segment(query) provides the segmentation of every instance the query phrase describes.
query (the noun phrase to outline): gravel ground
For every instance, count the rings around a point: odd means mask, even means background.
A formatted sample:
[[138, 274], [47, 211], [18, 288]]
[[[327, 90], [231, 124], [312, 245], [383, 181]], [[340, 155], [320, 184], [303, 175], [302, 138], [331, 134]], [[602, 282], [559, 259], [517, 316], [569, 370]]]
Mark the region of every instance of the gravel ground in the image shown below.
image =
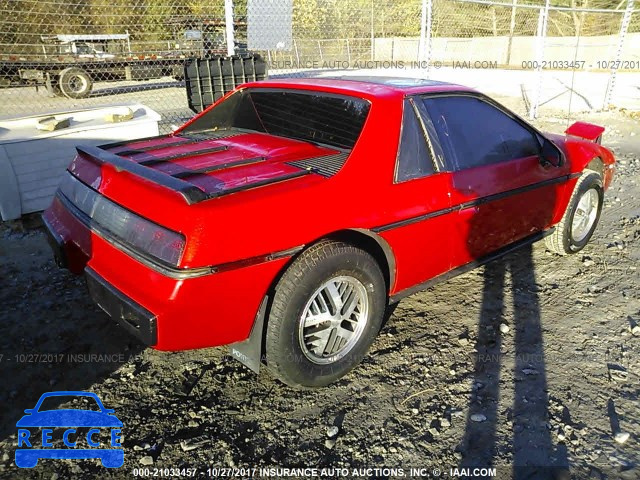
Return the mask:
[[[335, 385], [316, 391], [291, 390], [263, 373], [257, 376], [228, 357], [224, 348], [166, 354], [143, 348], [119, 329], [89, 300], [83, 279], [56, 268], [37, 218], [0, 226], [0, 405], [0, 478], [129, 478], [141, 467], [156, 468], [196, 468], [198, 477], [224, 478], [226, 472], [206, 470], [212, 468], [306, 467], [350, 470], [317, 472], [321, 478], [387, 478], [391, 472], [364, 469], [401, 468], [408, 478], [411, 467], [427, 469], [415, 475], [435, 479], [434, 468], [447, 478], [469, 466], [496, 466], [498, 478], [587, 478], [640, 479], [640, 361], [640, 248], [640, 190], [640, 142], [637, 117], [623, 111], [586, 114], [584, 119], [609, 126], [604, 142], [613, 148], [619, 160], [617, 177], [606, 198], [600, 225], [591, 242], [579, 255], [555, 257], [538, 244], [402, 301], [361, 365]], [[87, 390], [95, 392], [123, 423], [124, 468], [107, 471], [95, 460], [42, 460], [34, 470], [17, 469], [13, 462], [16, 439], [15, 424], [25, 408], [32, 408], [42, 393], [53, 390]], [[552, 131], [563, 131], [566, 122], [560, 116], [541, 119], [537, 124]], [[512, 107], [522, 110], [518, 101], [508, 100]]]

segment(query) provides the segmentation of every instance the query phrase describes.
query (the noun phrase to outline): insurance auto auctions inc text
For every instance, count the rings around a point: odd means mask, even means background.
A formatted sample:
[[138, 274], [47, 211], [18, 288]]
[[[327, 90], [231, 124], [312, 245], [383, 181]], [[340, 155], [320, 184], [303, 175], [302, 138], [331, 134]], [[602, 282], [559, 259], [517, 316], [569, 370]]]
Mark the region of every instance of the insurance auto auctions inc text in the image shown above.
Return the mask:
[[432, 67], [438, 69], [445, 66], [455, 69], [498, 69], [498, 61], [478, 60], [460, 60], [444, 63], [440, 61], [426, 62], [428, 61], [382, 61], [374, 60], [352, 61], [354, 62], [337, 60], [331, 61], [307, 60], [296, 61], [288, 60], [273, 60], [268, 63], [269, 68], [273, 70], [290, 69], [401, 69], [426, 69]]
[[409, 477], [430, 478], [450, 477], [483, 478], [496, 477], [496, 468], [458, 468], [442, 469], [437, 467], [419, 468], [402, 468], [372, 467], [350, 468], [329, 468], [299, 467], [295, 468], [279, 467], [239, 468], [213, 468], [206, 470], [210, 477], [221, 478], [247, 476], [261, 478], [335, 478], [405, 478]]

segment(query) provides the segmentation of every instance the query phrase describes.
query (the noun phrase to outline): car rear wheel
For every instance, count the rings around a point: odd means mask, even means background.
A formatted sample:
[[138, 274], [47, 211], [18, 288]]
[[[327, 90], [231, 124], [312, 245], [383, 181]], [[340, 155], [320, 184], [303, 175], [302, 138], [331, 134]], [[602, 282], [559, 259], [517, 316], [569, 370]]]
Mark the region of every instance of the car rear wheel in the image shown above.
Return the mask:
[[370, 254], [351, 245], [340, 242], [323, 241], [306, 250], [287, 270], [277, 284], [268, 319], [265, 342], [267, 367], [282, 381], [291, 386], [316, 387], [324, 386], [342, 377], [361, 361], [380, 329], [385, 311], [386, 303], [385, 281], [379, 266]]
[[586, 169], [577, 182], [565, 213], [561, 221], [556, 227], [555, 231], [545, 239], [547, 248], [556, 253], [562, 255], [579, 252], [588, 243], [598, 223], [603, 203], [603, 193], [602, 178], [595, 172]]

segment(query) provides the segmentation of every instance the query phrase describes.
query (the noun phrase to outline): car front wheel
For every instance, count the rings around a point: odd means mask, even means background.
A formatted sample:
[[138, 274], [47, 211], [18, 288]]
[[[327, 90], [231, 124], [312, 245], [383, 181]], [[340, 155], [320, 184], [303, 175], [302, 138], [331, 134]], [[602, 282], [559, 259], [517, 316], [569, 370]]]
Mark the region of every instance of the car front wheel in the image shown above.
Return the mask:
[[340, 378], [360, 362], [379, 331], [383, 320], [386, 304], [385, 282], [380, 268], [374, 258], [366, 252], [346, 243], [330, 241], [322, 241], [310, 248], [292, 263], [277, 284], [268, 319], [265, 344], [267, 366], [280, 380], [291, 386], [316, 387], [324, 386]]
[[602, 208], [603, 200], [603, 189], [601, 177], [593, 171], [586, 170], [577, 182], [565, 213], [561, 221], [556, 227], [555, 231], [546, 238], [546, 247], [557, 253], [562, 255], [579, 252], [588, 243], [598, 223]]

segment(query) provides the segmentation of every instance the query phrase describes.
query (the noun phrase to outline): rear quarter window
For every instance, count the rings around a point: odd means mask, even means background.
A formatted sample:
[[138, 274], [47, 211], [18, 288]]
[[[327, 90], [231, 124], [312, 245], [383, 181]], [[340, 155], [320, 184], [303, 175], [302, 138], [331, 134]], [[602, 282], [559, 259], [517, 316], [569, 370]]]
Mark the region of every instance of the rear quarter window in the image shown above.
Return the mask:
[[427, 145], [422, 127], [411, 102], [408, 99], [404, 101], [403, 110], [403, 116], [397, 160], [395, 180], [399, 182], [422, 177], [434, 173], [433, 161]]

